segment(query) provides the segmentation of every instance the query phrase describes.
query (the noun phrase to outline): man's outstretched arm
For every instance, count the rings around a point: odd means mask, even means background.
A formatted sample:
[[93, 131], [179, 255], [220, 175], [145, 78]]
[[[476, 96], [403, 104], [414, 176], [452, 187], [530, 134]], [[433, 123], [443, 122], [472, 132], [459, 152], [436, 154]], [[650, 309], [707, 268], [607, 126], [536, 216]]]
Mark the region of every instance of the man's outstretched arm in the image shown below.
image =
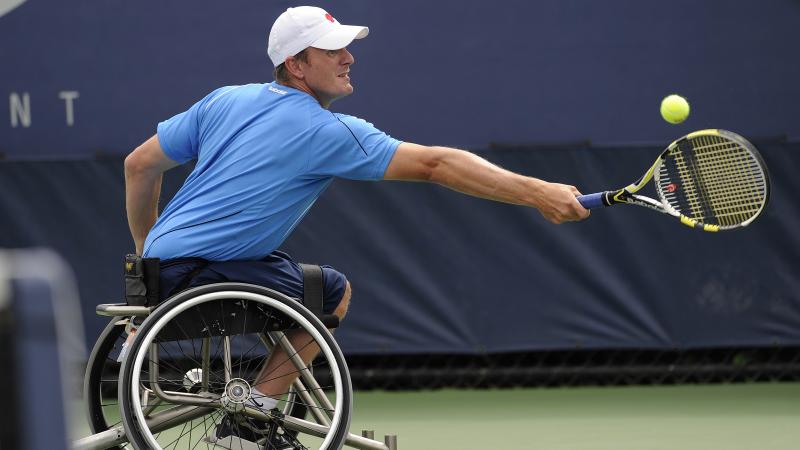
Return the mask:
[[143, 251], [143, 245], [148, 233], [154, 224], [158, 216], [158, 203], [160, 192], [163, 172], [179, 164], [165, 155], [156, 134], [128, 155], [125, 160], [126, 206], [129, 225], [134, 242], [137, 254], [141, 255]]
[[581, 220], [589, 216], [589, 211], [583, 208], [575, 197], [581, 193], [573, 186], [548, 182], [538, 179], [517, 174], [501, 168], [470, 152], [446, 147], [430, 147], [409, 143], [402, 143], [398, 148], [384, 175], [384, 179], [391, 180], [424, 181], [436, 183], [466, 194], [502, 202], [523, 205], [537, 208], [546, 219], [554, 223]]

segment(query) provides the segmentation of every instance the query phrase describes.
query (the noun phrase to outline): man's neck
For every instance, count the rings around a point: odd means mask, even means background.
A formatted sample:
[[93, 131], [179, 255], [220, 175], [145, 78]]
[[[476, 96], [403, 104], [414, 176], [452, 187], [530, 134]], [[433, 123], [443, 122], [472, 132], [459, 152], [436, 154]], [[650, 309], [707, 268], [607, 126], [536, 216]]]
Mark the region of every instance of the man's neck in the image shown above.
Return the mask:
[[318, 101], [322, 107], [326, 109], [330, 106], [330, 103], [324, 104], [312, 89], [305, 83], [300, 80], [291, 80], [284, 83], [277, 81], [275, 82], [281, 85], [289, 87], [308, 94]]

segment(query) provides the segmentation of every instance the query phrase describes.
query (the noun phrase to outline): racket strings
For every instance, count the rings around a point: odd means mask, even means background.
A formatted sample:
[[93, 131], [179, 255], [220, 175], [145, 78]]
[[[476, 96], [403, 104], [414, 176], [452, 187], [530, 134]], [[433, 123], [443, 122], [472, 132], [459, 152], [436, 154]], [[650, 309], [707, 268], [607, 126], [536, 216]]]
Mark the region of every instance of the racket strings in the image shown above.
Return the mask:
[[[709, 155], [708, 160], [701, 157], [687, 159], [686, 167], [678, 160], [678, 166], [684, 172], [683, 177], [688, 173], [697, 179], [697, 192], [690, 192], [693, 213], [704, 221], [716, 220], [720, 225], [730, 225], [746, 220], [759, 209], [757, 194], [753, 190], [741, 189], [753, 181], [749, 171], [741, 167], [741, 158], [730, 158], [734, 162], [739, 159], [739, 164], [720, 165], [716, 160], [719, 156]], [[709, 144], [702, 147], [710, 147]]]
[[[671, 206], [682, 213], [698, 221], [707, 223], [706, 216], [706, 212], [709, 208], [708, 201], [704, 196], [705, 191], [699, 184], [700, 180], [697, 176], [694, 165], [689, 159], [684, 157], [683, 150], [679, 145], [669, 152], [672, 157], [671, 164], [665, 166], [674, 172], [675, 177], [674, 181], [678, 181], [682, 187], [680, 191], [682, 195], [678, 197], [682, 200]], [[667, 176], [666, 180], [673, 181], [673, 176]], [[688, 151], [684, 154], [691, 156], [691, 152]]]
[[[760, 201], [756, 191], [746, 188], [759, 185], [753, 178], [752, 173], [760, 168], [754, 159], [747, 160], [742, 158], [747, 156], [747, 151], [743, 149], [729, 146], [728, 149], [740, 151], [727, 153], [720, 151], [698, 154], [696, 158], [704, 175], [708, 174], [713, 176], [705, 180], [706, 189], [712, 200], [720, 199], [716, 206], [740, 203], [744, 201], [756, 202]], [[720, 167], [724, 170], [711, 171], [707, 167], [703, 167], [705, 163], [711, 163], [715, 169]], [[731, 161], [722, 161], [725, 156], [730, 156]]]
[[[747, 221], [758, 213], [766, 199], [767, 181], [760, 164], [749, 150], [735, 142], [719, 136], [700, 136], [692, 139], [687, 143], [673, 147], [670, 151], [670, 158], [661, 166], [659, 180], [660, 190], [664, 198], [673, 208], [699, 222], [723, 226], [733, 226]], [[676, 183], [680, 183], [680, 189], [676, 189]]]
[[761, 173], [761, 168], [757, 161], [747, 149], [733, 142], [717, 137], [702, 137], [694, 152], [701, 171], [706, 179], [706, 186], [711, 202], [711, 207], [715, 216], [721, 219], [720, 225], [731, 225], [745, 221], [759, 211], [766, 195], [766, 180], [756, 175]]
[[[749, 194], [742, 195], [741, 190], [732, 190], [728, 188], [721, 188], [712, 184], [701, 184], [702, 180], [697, 180], [697, 189], [693, 191], [691, 187], [687, 193], [693, 218], [704, 223], [710, 223], [720, 225], [732, 225], [746, 220], [757, 208], [753, 209], [743, 208], [741, 203], [750, 201]], [[688, 170], [694, 178], [701, 174], [693, 161], [684, 171]], [[726, 183], [720, 186], [728, 186]]]

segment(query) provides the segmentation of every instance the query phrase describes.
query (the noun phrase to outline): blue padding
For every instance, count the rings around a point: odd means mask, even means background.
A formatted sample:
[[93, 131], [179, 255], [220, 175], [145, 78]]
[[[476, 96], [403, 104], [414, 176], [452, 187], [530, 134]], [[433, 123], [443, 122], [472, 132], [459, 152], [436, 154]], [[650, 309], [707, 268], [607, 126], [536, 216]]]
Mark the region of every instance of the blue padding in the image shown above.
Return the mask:
[[601, 207], [605, 206], [602, 200], [603, 193], [601, 192], [591, 194], [578, 196], [577, 199], [585, 209], [592, 209]]
[[[624, 208], [590, 216], [587, 220], [554, 226], [530, 208], [475, 199], [428, 183], [335, 181], [282, 248], [299, 260], [334, 265], [352, 283], [353, 295], [349, 312], [336, 333], [336, 340], [347, 354], [439, 353], [456, 354], [571, 349], [743, 347], [800, 345], [800, 280], [796, 269], [800, 247], [800, 234], [784, 232], [798, 227], [800, 204], [793, 195], [800, 187], [794, 168], [800, 166], [800, 143], [757, 142], [773, 180], [772, 197], [765, 213], [746, 229], [712, 234], [695, 231], [643, 208]], [[42, 162], [2, 162], [0, 168], [0, 246], [51, 246], [65, 256], [77, 275], [90, 344], [108, 320], [94, 316], [94, 305], [122, 300], [120, 257], [133, 248], [124, 208], [124, 179], [121, 160]], [[647, 147], [475, 151], [508, 170], [584, 186], [603, 186], [614, 180], [627, 180], [661, 150], [660, 144]], [[162, 198], [168, 201], [190, 171], [183, 166], [165, 173]]]

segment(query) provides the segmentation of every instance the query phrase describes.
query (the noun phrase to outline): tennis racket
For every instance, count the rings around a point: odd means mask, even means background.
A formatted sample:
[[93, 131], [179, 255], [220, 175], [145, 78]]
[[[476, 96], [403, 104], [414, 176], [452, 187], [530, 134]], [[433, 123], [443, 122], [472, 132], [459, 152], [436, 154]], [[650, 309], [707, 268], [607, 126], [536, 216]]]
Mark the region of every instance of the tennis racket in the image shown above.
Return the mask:
[[[642, 206], [679, 218], [682, 223], [699, 230], [713, 232], [738, 228], [749, 225], [761, 214], [768, 202], [770, 192], [770, 183], [766, 166], [761, 156], [752, 144], [739, 135], [725, 130], [709, 129], [691, 133], [675, 141], [668, 146], [639, 180], [621, 189], [578, 196], [578, 200], [585, 208], [590, 209], [624, 203]], [[636, 194], [653, 178], [659, 200]]]

